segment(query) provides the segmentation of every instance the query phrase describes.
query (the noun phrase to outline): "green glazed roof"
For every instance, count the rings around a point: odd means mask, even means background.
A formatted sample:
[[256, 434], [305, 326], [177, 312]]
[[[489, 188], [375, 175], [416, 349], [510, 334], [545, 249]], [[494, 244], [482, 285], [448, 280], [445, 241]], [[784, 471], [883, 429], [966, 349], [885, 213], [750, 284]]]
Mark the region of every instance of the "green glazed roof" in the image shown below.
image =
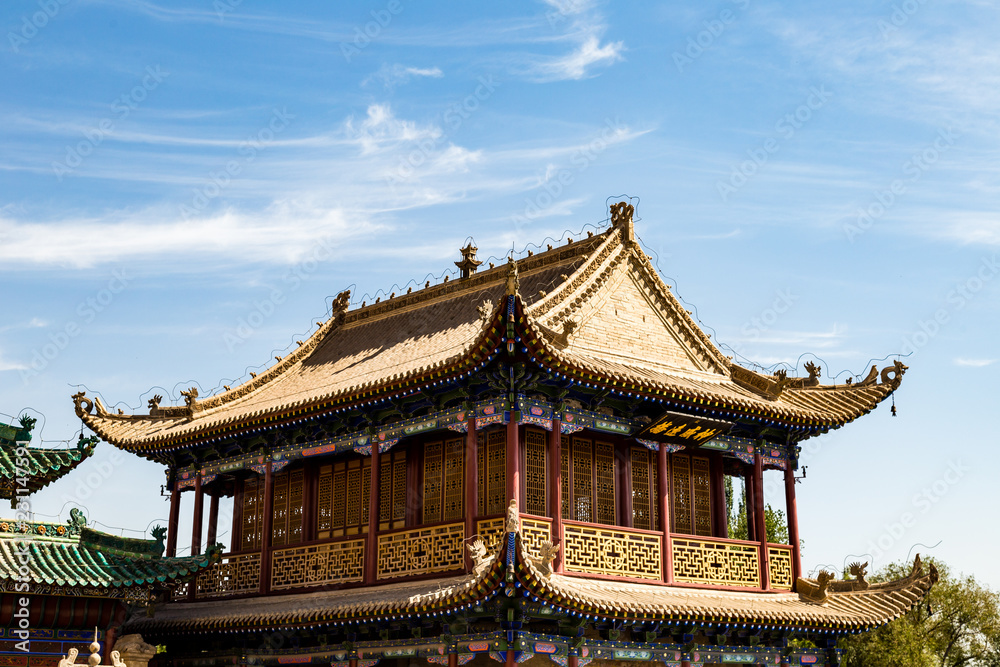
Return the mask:
[[113, 589], [169, 585], [188, 579], [219, 560], [220, 550], [217, 546], [198, 556], [163, 558], [163, 529], [154, 529], [157, 540], [123, 538], [87, 528], [85, 520], [78, 510], [73, 510], [68, 525], [30, 522], [20, 523], [10, 520], [0, 520], [0, 589], [8, 588], [2, 584], [20, 581], [21, 555], [27, 550], [29, 577], [35, 586], [53, 586], [61, 588], [99, 588]]
[[97, 437], [80, 438], [75, 448], [65, 449], [49, 449], [26, 447], [26, 454], [23, 458], [22, 465], [18, 468], [17, 443], [30, 442], [35, 419], [25, 416], [20, 419], [19, 425], [9, 425], [0, 423], [0, 498], [9, 499], [13, 508], [20, 498], [35, 492], [68, 473], [92, 454], [98, 441]]

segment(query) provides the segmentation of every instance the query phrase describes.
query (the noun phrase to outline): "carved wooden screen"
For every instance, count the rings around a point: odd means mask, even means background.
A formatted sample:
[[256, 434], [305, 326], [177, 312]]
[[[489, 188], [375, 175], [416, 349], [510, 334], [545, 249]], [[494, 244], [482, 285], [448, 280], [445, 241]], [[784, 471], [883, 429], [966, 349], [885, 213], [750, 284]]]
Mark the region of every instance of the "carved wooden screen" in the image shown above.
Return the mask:
[[617, 480], [614, 447], [611, 443], [595, 442], [587, 438], [572, 437], [572, 446], [564, 449], [567, 454], [562, 456], [561, 466], [563, 473], [563, 514], [564, 518], [576, 521], [616, 525], [617, 519], [616, 505], [617, 495]]
[[538, 429], [526, 429], [525, 462], [525, 511], [536, 516], [547, 516], [546, 499], [546, 432]]
[[240, 550], [246, 551], [260, 548], [261, 544], [262, 519], [264, 483], [264, 478], [250, 478], [243, 482], [241, 522], [241, 534], [238, 542]]
[[302, 531], [303, 487], [304, 476], [302, 469], [293, 471], [280, 473], [274, 476], [274, 493], [272, 503], [272, 545], [278, 545], [293, 544], [301, 541]]
[[426, 524], [462, 518], [464, 497], [464, 441], [460, 437], [449, 441], [426, 444], [424, 448], [423, 523]]
[[406, 480], [407, 474], [406, 454], [405, 449], [381, 454], [380, 460], [379, 507], [379, 529], [384, 530], [403, 527], [405, 526], [407, 500], [406, 495]]
[[570, 445], [570, 436], [566, 435], [561, 435], [560, 460], [560, 469], [561, 473], [560, 477], [561, 495], [561, 514], [563, 519], [571, 519], [571, 496], [569, 492], [570, 470], [570, 460], [571, 456]]
[[709, 474], [709, 458], [684, 454], [673, 454], [670, 458], [671, 477], [672, 481], [673, 532], [685, 534], [712, 536], [710, 475]]
[[655, 488], [651, 487], [652, 479], [650, 461], [651, 457], [649, 450], [644, 447], [632, 447], [630, 451], [631, 467], [632, 502], [632, 527], [640, 529], [655, 530], [654, 510], [655, 506]]
[[322, 539], [368, 532], [368, 503], [370, 487], [370, 474], [371, 458], [357, 458], [321, 467], [319, 472], [317, 514], [317, 538]]
[[478, 507], [480, 516], [489, 516], [503, 514], [506, 510], [507, 502], [505, 498], [506, 492], [506, 429], [499, 428], [488, 431], [478, 431]]

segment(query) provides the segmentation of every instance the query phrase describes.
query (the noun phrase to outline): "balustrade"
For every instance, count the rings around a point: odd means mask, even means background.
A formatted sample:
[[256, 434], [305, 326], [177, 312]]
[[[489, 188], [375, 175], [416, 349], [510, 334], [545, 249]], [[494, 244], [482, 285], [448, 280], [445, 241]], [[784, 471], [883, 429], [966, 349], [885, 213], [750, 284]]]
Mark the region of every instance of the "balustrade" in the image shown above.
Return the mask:
[[455, 523], [377, 535], [377, 579], [385, 579], [458, 570], [464, 569], [464, 523]]
[[661, 581], [661, 547], [662, 533], [590, 525], [564, 521], [562, 546], [565, 571], [572, 572], [617, 576]]
[[224, 555], [221, 562], [199, 574], [196, 581], [196, 597], [201, 598], [211, 598], [232, 596], [255, 593], [259, 590], [260, 580], [261, 556], [258, 552], [240, 555]]
[[328, 543], [293, 547], [276, 550], [272, 553], [271, 589], [276, 591], [302, 587], [316, 586], [339, 583], [360, 582], [363, 578], [365, 539], [361, 538]]
[[780, 590], [792, 590], [793, 585], [792, 558], [792, 546], [786, 545], [768, 544], [767, 548], [768, 554], [768, 564], [770, 577], [770, 581], [772, 588]]
[[674, 580], [678, 583], [687, 583], [760, 588], [760, 577], [759, 544], [741, 542], [730, 540], [691, 538], [684, 536], [671, 536]]

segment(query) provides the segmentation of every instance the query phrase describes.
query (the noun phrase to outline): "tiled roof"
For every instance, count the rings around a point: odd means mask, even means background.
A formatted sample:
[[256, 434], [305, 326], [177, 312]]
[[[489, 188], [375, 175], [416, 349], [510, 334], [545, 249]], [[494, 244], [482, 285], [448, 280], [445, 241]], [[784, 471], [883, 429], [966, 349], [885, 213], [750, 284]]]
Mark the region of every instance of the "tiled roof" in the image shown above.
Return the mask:
[[13, 507], [17, 500], [44, 487], [68, 473], [92, 454], [98, 441], [95, 437], [85, 438], [81, 437], [74, 448], [60, 449], [35, 448], [25, 445], [22, 457], [17, 453], [18, 442], [26, 443], [30, 441], [34, 420], [29, 418], [21, 424], [20, 428], [0, 423], [0, 497], [11, 501]]
[[[819, 386], [818, 372], [807, 380], [760, 375], [735, 365], [710, 340], [673, 295], [634, 240], [630, 219], [589, 238], [519, 260], [517, 296], [525, 317], [523, 333], [539, 362], [563, 372], [689, 403], [709, 403], [720, 409], [820, 428], [836, 427], [870, 411], [899, 385], [904, 366], [892, 367], [855, 385]], [[179, 443], [249, 428], [255, 423], [283, 420], [418, 381], [438, 379], [478, 353], [505, 313], [498, 307], [507, 291], [507, 268], [499, 267], [465, 278], [441, 284], [348, 312], [348, 294], [337, 297], [331, 318], [295, 351], [262, 375], [241, 386], [206, 399], [189, 398], [185, 407], [153, 408], [150, 415], [114, 415], [81, 394], [75, 396], [77, 412], [89, 427], [113, 444], [142, 454], [175, 446]]]
[[[555, 608], [596, 617], [640, 621], [729, 622], [788, 628], [826, 628], [846, 631], [872, 629], [906, 613], [924, 597], [938, 577], [934, 569], [925, 575], [917, 563], [909, 577], [855, 592], [829, 592], [826, 601], [821, 604], [805, 600], [795, 593], [697, 589], [560, 575], [542, 576], [525, 556], [522, 541], [518, 535], [516, 565], [518, 577], [528, 594]], [[294, 595], [272, 596], [240, 600], [238, 605], [223, 601], [169, 603], [158, 610], [153, 618], [141, 618], [130, 622], [127, 631], [159, 636], [175, 634], [201, 634], [233, 629], [257, 629], [372, 620], [429, 613], [444, 613], [487, 600], [503, 591], [507, 540], [503, 540], [498, 554], [482, 574]]]
[[12, 520], [0, 520], [0, 586], [6, 589], [11, 582], [21, 582], [22, 555], [27, 552], [30, 583], [37, 587], [118, 589], [135, 587], [162, 586], [189, 578], [218, 561], [218, 549], [214, 548], [199, 556], [167, 558], [160, 557], [164, 546], [161, 541], [123, 538], [87, 528], [75, 515], [67, 525], [36, 523], [19, 523]]

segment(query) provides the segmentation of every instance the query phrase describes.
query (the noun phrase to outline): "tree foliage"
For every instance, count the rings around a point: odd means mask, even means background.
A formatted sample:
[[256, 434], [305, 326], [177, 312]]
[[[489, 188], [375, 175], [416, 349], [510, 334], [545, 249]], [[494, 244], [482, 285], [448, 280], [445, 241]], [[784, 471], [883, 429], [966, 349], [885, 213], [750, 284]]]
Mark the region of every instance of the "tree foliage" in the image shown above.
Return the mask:
[[[886, 667], [900, 665], [911, 667], [1000, 667], [1000, 596], [971, 577], [954, 576], [942, 562], [932, 561], [938, 570], [939, 580], [920, 604], [900, 618], [874, 631], [842, 640], [844, 667]], [[887, 566], [872, 577], [872, 581], [887, 581], [906, 576], [911, 568], [906, 562]]]
[[[748, 519], [745, 488], [740, 487], [738, 503], [734, 506], [736, 492], [732, 477], [726, 476], [725, 481], [725, 487], [728, 515], [728, 535], [731, 539], [744, 540], [749, 540]], [[770, 504], [765, 504], [765, 521], [767, 537], [767, 542], [775, 544], [789, 544], [787, 520], [783, 511], [779, 509], [773, 509]]]

